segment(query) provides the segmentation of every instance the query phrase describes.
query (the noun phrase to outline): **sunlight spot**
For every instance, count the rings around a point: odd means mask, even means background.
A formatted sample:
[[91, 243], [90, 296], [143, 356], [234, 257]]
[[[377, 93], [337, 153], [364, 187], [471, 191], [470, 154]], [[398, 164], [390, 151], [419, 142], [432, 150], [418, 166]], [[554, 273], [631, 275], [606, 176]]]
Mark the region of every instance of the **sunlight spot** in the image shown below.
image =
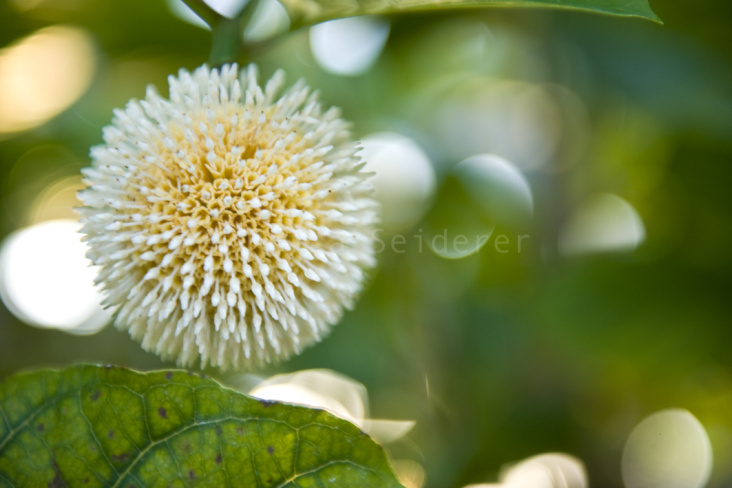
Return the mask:
[[396, 475], [405, 488], [423, 488], [426, 478], [426, 473], [423, 466], [419, 463], [410, 459], [397, 459], [392, 462], [392, 465]]
[[588, 488], [587, 477], [583, 463], [574, 457], [560, 453], [548, 453], [529, 458], [510, 468], [503, 477], [504, 488]]
[[387, 231], [396, 231], [410, 228], [420, 220], [433, 196], [436, 184], [436, 179], [432, 165], [427, 155], [411, 138], [395, 133], [378, 133], [365, 137], [361, 142], [362, 150], [359, 155], [366, 161], [366, 170], [376, 173], [371, 180], [376, 189], [376, 198], [383, 204], [382, 223]]
[[414, 421], [388, 420], [384, 419], [366, 419], [364, 423], [364, 429], [372, 437], [380, 443], [385, 444], [393, 442], [401, 438], [411, 431], [417, 423]]
[[279, 34], [285, 33], [289, 30], [290, 20], [286, 9], [278, 0], [260, 0], [260, 4], [257, 8], [249, 24], [244, 31], [244, 40], [253, 42], [262, 41], [273, 37]]
[[618, 196], [610, 194], [599, 194], [591, 197], [580, 204], [561, 228], [558, 239], [559, 253], [565, 256], [610, 252], [629, 252], [635, 250], [645, 239], [645, 228], [642, 220], [634, 208], [627, 202]]
[[93, 43], [89, 35], [81, 29], [65, 26], [52, 26], [40, 30], [14, 44], [0, 51], [0, 133], [7, 133], [25, 130], [41, 125], [60, 113], [74, 103], [84, 93], [91, 83], [95, 69], [95, 56]]
[[250, 391], [250, 395], [263, 399], [306, 405], [324, 409], [361, 427], [367, 414], [368, 402], [368, 397], [366, 389], [363, 385], [348, 377], [330, 370], [322, 369], [315, 369], [296, 372], [291, 374], [275, 375], [260, 383]]
[[450, 259], [464, 258], [479, 251], [490, 242], [494, 249], [500, 253], [518, 251], [517, 235], [512, 241], [506, 234], [493, 238], [493, 232], [498, 224], [504, 229], [520, 231], [525, 229], [533, 214], [533, 196], [530, 186], [522, 174], [511, 162], [492, 154], [483, 154], [470, 157], [454, 167], [440, 189], [436, 203], [428, 216], [425, 236], [428, 246], [439, 256]]
[[412, 421], [380, 420], [370, 419], [368, 415], [368, 394], [366, 388], [360, 383], [344, 375], [325, 369], [314, 369], [273, 376], [261, 382], [249, 391], [250, 395], [262, 399], [321, 408], [337, 416], [353, 423], [366, 432], [379, 442], [386, 443], [395, 441], [407, 434], [416, 424]]
[[509, 161], [501, 157], [491, 154], [482, 154], [468, 158], [457, 165], [454, 172], [477, 203], [499, 223], [509, 225], [518, 221], [526, 221], [532, 217], [534, 205], [532, 191], [523, 174]]
[[173, 15], [183, 21], [196, 26], [209, 30], [210, 28], [192, 9], [185, 4], [183, 0], [166, 0], [166, 4]]
[[203, 0], [211, 7], [220, 14], [229, 18], [234, 18], [245, 6], [248, 2], [248, 0]]
[[[286, 10], [282, 4], [276, 0], [261, 0], [250, 21], [243, 31], [243, 38], [247, 41], [260, 41], [287, 31], [289, 27], [289, 17]], [[186, 22], [204, 29], [210, 30], [209, 26], [191, 9], [181, 0], [166, 0], [166, 4], [173, 15]], [[248, 0], [208, 0], [207, 3], [220, 14], [228, 18], [234, 18], [247, 4]]]
[[[210, 29], [208, 25], [189, 7], [185, 4], [183, 0], [166, 0], [166, 4], [173, 15], [186, 22], [206, 29]], [[248, 2], [248, 0], [205, 0], [205, 2], [213, 8], [217, 12], [227, 18], [234, 18]]]
[[583, 463], [575, 457], [561, 453], [548, 453], [535, 456], [524, 460], [503, 470], [500, 479], [500, 483], [480, 484], [468, 485], [463, 488], [588, 488], [587, 474]]
[[314, 56], [323, 69], [334, 74], [345, 75], [358, 75], [364, 73], [375, 63], [384, 47], [390, 31], [390, 25], [388, 20], [375, 16], [360, 16], [327, 21], [310, 28], [310, 38], [311, 48]]
[[651, 415], [636, 426], [626, 442], [622, 457], [622, 474], [626, 488], [703, 488], [707, 483], [711, 473], [713, 461], [712, 447], [708, 436], [703, 426], [689, 411], [678, 409], [668, 409]]
[[55, 328], [76, 334], [91, 334], [101, 329], [111, 319], [111, 312], [103, 310], [100, 305], [102, 296], [93, 283], [96, 273], [85, 256], [86, 246], [80, 239], [80, 224], [73, 220], [55, 220], [38, 224], [15, 232], [6, 238], [0, 250], [0, 297], [8, 309], [21, 321], [42, 328]]
[[478, 77], [456, 82], [445, 81], [453, 84], [447, 91], [443, 88], [425, 97], [428, 104], [424, 119], [447, 156], [455, 161], [477, 153], [493, 153], [506, 158], [522, 170], [533, 170], [544, 169], [549, 166], [556, 154], [561, 138], [563, 124], [561, 107], [556, 97], [543, 86], [521, 82]]

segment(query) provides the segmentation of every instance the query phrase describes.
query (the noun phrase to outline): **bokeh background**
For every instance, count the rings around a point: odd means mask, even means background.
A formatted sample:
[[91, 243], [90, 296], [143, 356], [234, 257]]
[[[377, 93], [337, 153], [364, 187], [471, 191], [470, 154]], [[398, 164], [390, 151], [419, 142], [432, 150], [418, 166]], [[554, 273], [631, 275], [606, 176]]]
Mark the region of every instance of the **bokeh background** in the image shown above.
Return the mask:
[[[300, 76], [319, 89], [325, 102], [340, 106], [363, 144], [384, 209], [379, 259], [363, 297], [326, 340], [292, 360], [255, 373], [261, 376], [324, 367], [354, 378], [368, 389], [372, 417], [417, 421], [408, 435], [388, 446], [392, 458], [409, 460], [426, 474], [425, 488], [440, 488], [495, 481], [503, 465], [543, 452], [563, 451], [583, 460], [594, 488], [620, 487], [622, 449], [633, 428], [646, 416], [669, 407], [687, 409], [702, 423], [715, 454], [709, 488], [732, 486], [732, 4], [727, 0], [662, 0], [651, 4], [666, 26], [640, 20], [541, 10], [466, 10], [352, 20], [296, 31], [273, 42], [259, 42], [249, 55], [266, 77], [281, 66], [293, 83]], [[90, 146], [98, 144], [113, 111], [154, 84], [165, 94], [167, 74], [196, 67], [207, 59], [211, 34], [187, 18], [180, 4], [171, 1], [3, 0], [0, 4], [0, 290], [0, 378], [26, 368], [86, 362], [113, 363], [140, 369], [169, 367], [108, 324], [111, 312], [101, 311], [78, 240], [73, 209]], [[262, 40], [287, 24], [274, 0], [248, 38]], [[209, 372], [226, 383], [241, 384], [242, 378]]]

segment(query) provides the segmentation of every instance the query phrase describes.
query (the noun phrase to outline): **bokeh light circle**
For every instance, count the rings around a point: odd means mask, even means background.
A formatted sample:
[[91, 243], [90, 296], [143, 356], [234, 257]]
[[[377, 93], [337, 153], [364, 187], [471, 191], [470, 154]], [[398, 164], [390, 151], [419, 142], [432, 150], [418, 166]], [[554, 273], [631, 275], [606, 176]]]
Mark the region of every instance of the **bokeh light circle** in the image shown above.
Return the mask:
[[690, 412], [680, 409], [668, 409], [651, 415], [636, 426], [626, 442], [622, 457], [622, 475], [626, 488], [703, 488], [708, 481], [712, 470], [713, 456], [710, 440], [703, 426]]
[[90, 334], [99, 330], [110, 320], [110, 312], [102, 309], [100, 305], [102, 297], [94, 282], [96, 272], [85, 256], [86, 246], [78, 233], [81, 224], [73, 220], [64, 219], [43, 222], [15, 232], [6, 238], [0, 250], [0, 297], [8, 309], [23, 322], [42, 328], [54, 328], [77, 334]]
[[310, 30], [310, 42], [313, 55], [323, 69], [331, 73], [341, 75], [358, 75], [364, 73], [375, 63], [383, 49], [390, 31], [390, 24], [386, 19], [375, 16], [359, 16], [328, 21], [313, 26]]
[[0, 133], [10, 133], [29, 129], [46, 122], [70, 106], [88, 89], [93, 77], [96, 63], [95, 48], [90, 36], [86, 31], [75, 27], [65, 26], [51, 26], [38, 31], [7, 48], [0, 50]]
[[436, 187], [436, 177], [430, 159], [418, 144], [408, 137], [396, 133], [385, 132], [368, 135], [361, 142], [362, 149], [360, 155], [366, 162], [366, 170], [375, 173], [371, 181], [376, 190], [376, 197], [382, 205], [382, 224], [387, 232], [407, 229], [420, 220], [432, 198]]

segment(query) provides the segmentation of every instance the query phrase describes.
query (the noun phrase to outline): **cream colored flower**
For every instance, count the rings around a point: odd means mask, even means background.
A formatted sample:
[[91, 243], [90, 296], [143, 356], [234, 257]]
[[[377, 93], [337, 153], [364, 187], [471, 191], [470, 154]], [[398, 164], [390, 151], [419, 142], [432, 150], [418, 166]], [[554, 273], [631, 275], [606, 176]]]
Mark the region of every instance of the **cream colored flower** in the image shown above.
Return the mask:
[[374, 229], [377, 207], [345, 123], [334, 108], [323, 113], [314, 93], [301, 81], [278, 97], [284, 74], [279, 70], [262, 90], [257, 82], [257, 69], [253, 65], [239, 73], [236, 65], [227, 65], [218, 70], [203, 66], [190, 73], [184, 70], [169, 78], [170, 100], [160, 97], [151, 86], [144, 101], [130, 100], [125, 110], [116, 110], [112, 125], [104, 128], [105, 144], [91, 149], [92, 166], [83, 171], [89, 187], [81, 193], [83, 232], [90, 247], [88, 257], [102, 269], [98, 280], [105, 285], [107, 305], [120, 308], [114, 324], [142, 342], [142, 347], [185, 366], [195, 364], [242, 369], [285, 358], [323, 337], [354, 300], [364, 281], [364, 268], [374, 265]]

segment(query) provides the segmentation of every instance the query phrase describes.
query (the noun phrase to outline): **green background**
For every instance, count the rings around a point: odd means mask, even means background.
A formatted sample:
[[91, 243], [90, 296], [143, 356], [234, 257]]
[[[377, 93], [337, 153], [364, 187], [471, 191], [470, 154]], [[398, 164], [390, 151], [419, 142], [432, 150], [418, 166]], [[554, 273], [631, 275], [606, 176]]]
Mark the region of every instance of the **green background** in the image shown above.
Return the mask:
[[[525, 173], [534, 193], [535, 215], [529, 224], [498, 226], [497, 234], [530, 234], [521, 252], [498, 253], [490, 246], [463, 260], [445, 260], [417, 246], [418, 223], [409, 233], [406, 253], [385, 250], [362, 299], [325, 341], [288, 362], [268, 368], [262, 375], [308, 368], [332, 368], [367, 385], [373, 418], [416, 419], [417, 425], [407, 438], [390, 447], [393, 457], [414, 459], [427, 468], [427, 488], [441, 488], [494, 480], [502, 464], [547, 451], [566, 451], [585, 461], [593, 488], [621, 487], [619, 462], [623, 444], [633, 427], [651, 412], [670, 407], [687, 408], [708, 430], [716, 457], [710, 488], [732, 485], [732, 324], [731, 313], [732, 251], [732, 4], [726, 0], [664, 0], [651, 5], [666, 24], [569, 12], [500, 9], [410, 14], [392, 18], [391, 36], [375, 67], [360, 77], [327, 75], [312, 58], [305, 29], [252, 55], [265, 76], [284, 66], [291, 82], [302, 76], [321, 91], [324, 102], [341, 106], [358, 136], [389, 129], [410, 135], [429, 152], [441, 179], [461, 158], [439, 146], [428, 115], [436, 85], [458, 94], [470, 80], [514, 80], [571, 92], [583, 106], [579, 122], [573, 112], [564, 113], [558, 148], [548, 165]], [[112, 109], [142, 94], [150, 82], [165, 92], [166, 76], [181, 67], [194, 68], [207, 59], [211, 35], [172, 16], [162, 1], [46, 1], [42, 7], [22, 12], [9, 1], [0, 2], [0, 47], [45, 26], [60, 23], [84, 27], [96, 41], [98, 66], [92, 86], [72, 107], [42, 127], [0, 138], [0, 235], [23, 226], [26, 211], [42, 182], [78, 172], [88, 162], [88, 147], [101, 142], [101, 128], [109, 122]], [[34, 329], [17, 321], [6, 309], [0, 307], [0, 376], [36, 366], [64, 366], [78, 361], [112, 363], [140, 369], [168, 367], [111, 326], [90, 338]], [[598, 192], [615, 193], [632, 204], [644, 221], [647, 239], [634, 253], [562, 258], [555, 247], [560, 224], [579, 201]], [[40, 157], [18, 170], [16, 162], [35, 147], [63, 146], [67, 158]], [[483, 51], [471, 51], [468, 25], [483, 24], [492, 33]], [[448, 187], [434, 202], [435, 212], [451, 201]]]

